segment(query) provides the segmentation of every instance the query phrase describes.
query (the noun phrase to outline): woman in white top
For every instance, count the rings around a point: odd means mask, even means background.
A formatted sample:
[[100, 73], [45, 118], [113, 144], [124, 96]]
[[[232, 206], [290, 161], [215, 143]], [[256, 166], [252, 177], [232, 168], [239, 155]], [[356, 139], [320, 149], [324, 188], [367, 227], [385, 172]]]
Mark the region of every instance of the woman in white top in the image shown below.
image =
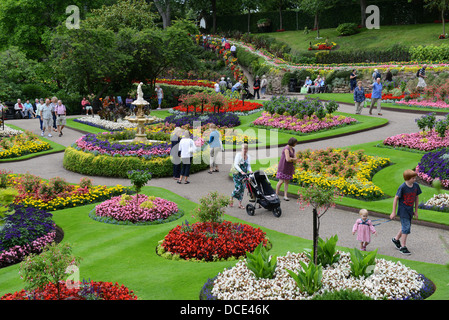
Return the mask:
[[193, 154], [196, 148], [194, 142], [190, 137], [190, 132], [187, 130], [185, 130], [182, 138], [179, 143], [179, 150], [181, 155], [182, 169], [181, 167], [180, 178], [176, 183], [181, 184], [184, 176], [184, 183], [186, 184], [191, 183], [186, 179], [189, 177], [190, 169], [193, 158]]
[[43, 122], [40, 115], [41, 113], [42, 108], [43, 110], [44, 101], [45, 100], [41, 99], [38, 101], [36, 98], [36, 116], [39, 120], [40, 126], [40, 130], [43, 131]]
[[245, 208], [242, 204], [243, 197], [245, 188], [245, 184], [243, 180], [246, 174], [252, 172], [250, 163], [251, 159], [248, 153], [248, 144], [242, 144], [242, 151], [236, 154], [233, 166], [233, 179], [235, 187], [231, 195], [230, 202], [230, 206], [233, 207], [233, 199], [236, 198], [239, 202], [239, 208], [243, 209]]

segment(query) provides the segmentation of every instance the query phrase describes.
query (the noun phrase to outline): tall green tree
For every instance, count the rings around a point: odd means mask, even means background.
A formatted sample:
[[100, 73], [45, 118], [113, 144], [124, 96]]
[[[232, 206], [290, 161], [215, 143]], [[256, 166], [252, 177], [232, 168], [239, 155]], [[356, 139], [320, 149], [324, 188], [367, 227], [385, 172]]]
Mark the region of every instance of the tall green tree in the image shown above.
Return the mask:
[[436, 9], [440, 12], [441, 16], [442, 26], [442, 34], [445, 35], [445, 14], [449, 9], [449, 0], [424, 0], [425, 3], [424, 8], [431, 9]]
[[339, 0], [299, 0], [299, 8], [305, 12], [314, 16], [315, 18], [315, 23], [314, 27], [317, 31], [317, 39], [320, 38], [319, 27], [319, 22], [320, 16], [324, 10], [330, 9], [331, 8], [335, 6]]

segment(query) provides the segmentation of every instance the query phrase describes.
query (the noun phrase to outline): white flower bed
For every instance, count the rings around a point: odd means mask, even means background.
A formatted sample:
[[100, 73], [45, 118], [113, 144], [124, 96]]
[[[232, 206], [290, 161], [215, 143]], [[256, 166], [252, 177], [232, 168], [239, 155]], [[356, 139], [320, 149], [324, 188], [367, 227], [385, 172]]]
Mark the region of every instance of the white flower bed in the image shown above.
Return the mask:
[[[300, 259], [307, 264], [309, 260], [304, 253], [289, 253], [285, 256], [278, 257], [275, 277], [271, 279], [256, 279], [253, 273], [246, 266], [245, 260], [241, 260], [232, 268], [226, 269], [218, 275], [213, 285], [212, 294], [220, 300], [292, 300], [309, 299], [313, 297], [299, 291], [294, 280], [285, 269], [289, 269], [297, 273], [301, 267], [299, 263]], [[350, 275], [350, 254], [346, 252], [338, 252], [341, 254], [340, 261], [329, 267], [323, 268], [322, 288], [314, 294], [321, 294], [325, 291], [334, 291], [342, 289], [348, 289], [359, 290], [373, 299], [382, 299], [386, 296], [390, 299], [402, 299], [420, 291], [424, 283], [417, 272], [405, 266], [399, 262], [393, 262], [382, 259], [376, 259], [374, 274], [367, 278], [355, 278]]]
[[445, 193], [441, 194], [437, 194], [435, 195], [424, 204], [427, 206], [436, 206], [441, 207], [445, 206], [445, 207], [449, 206], [449, 194]]
[[0, 126], [0, 137], [5, 137], [14, 135], [18, 135], [23, 133], [23, 131], [19, 130], [13, 129], [9, 127], [5, 124], [4, 127], [4, 131], [2, 126]]
[[117, 122], [102, 119], [97, 115], [93, 116], [95, 117], [90, 116], [86, 116], [79, 118], [76, 119], [80, 122], [81, 122], [85, 124], [96, 126], [109, 130], [122, 130], [126, 128], [133, 128], [137, 127], [137, 123], [132, 123], [126, 120], [118, 119]]

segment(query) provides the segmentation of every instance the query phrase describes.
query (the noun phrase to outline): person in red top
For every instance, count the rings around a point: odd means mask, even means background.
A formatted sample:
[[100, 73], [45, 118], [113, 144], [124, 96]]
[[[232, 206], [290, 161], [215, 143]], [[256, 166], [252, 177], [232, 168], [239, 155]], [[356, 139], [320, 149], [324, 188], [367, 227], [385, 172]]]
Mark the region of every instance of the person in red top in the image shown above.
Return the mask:
[[93, 117], [93, 110], [91, 104], [86, 98], [87, 97], [83, 97], [81, 104], [83, 108], [86, 112], [86, 116], [88, 115], [89, 111], [89, 109]]

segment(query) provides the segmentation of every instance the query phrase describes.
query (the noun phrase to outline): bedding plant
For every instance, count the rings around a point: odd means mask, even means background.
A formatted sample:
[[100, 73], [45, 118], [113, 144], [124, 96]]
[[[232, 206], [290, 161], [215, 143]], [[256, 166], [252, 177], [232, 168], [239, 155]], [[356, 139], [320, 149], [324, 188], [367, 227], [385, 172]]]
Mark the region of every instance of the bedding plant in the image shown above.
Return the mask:
[[[378, 200], [385, 196], [384, 192], [370, 181], [376, 172], [390, 164], [390, 160], [386, 158], [370, 156], [364, 154], [363, 150], [353, 151], [342, 149], [326, 148], [328, 149], [314, 150], [307, 149], [303, 151], [298, 151], [296, 155], [299, 160], [295, 165], [295, 170], [291, 183], [304, 187], [308, 187], [312, 185], [325, 190], [335, 188], [340, 195], [366, 200]], [[277, 180], [276, 176], [278, 164], [269, 167], [265, 172], [271, 180]]]
[[166, 258], [173, 259], [180, 259], [198, 261], [209, 261], [232, 260], [246, 255], [246, 252], [251, 252], [261, 243], [265, 246], [269, 245], [266, 235], [260, 228], [255, 228], [249, 225], [241, 223], [235, 223], [223, 220], [224, 213], [224, 209], [229, 203], [229, 198], [212, 191], [206, 196], [201, 198], [199, 207], [193, 213], [200, 221], [191, 224], [186, 220], [182, 225], [178, 225], [169, 232], [159, 243], [157, 250], [158, 254]]
[[25, 133], [14, 135], [7, 137], [0, 137], [0, 159], [6, 159], [18, 157], [28, 154], [42, 151], [49, 150], [51, 147], [49, 143], [40, 139], [34, 134], [28, 131], [25, 132]]

